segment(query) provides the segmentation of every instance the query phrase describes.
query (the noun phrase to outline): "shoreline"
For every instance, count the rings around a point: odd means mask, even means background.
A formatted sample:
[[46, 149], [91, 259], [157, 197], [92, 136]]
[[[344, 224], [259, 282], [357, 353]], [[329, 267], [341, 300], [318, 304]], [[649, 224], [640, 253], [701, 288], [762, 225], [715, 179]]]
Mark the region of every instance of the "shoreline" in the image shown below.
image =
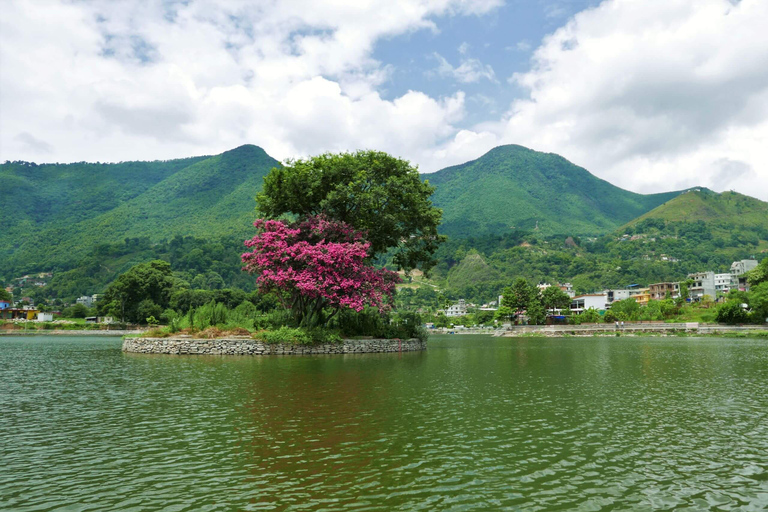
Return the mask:
[[39, 336], [37, 335], [51, 336], [122, 336], [134, 334], [143, 334], [146, 330], [78, 330], [74, 329], [70, 330], [44, 329], [18, 330], [0, 330], [0, 337], [7, 336]]
[[516, 326], [496, 335], [506, 337], [545, 336], [549, 337], [570, 336], [577, 337], [600, 336], [720, 336], [725, 337], [729, 336], [744, 337], [748, 336], [763, 337], [768, 330], [768, 325], [737, 325], [701, 324], [697, 322], [681, 323], [646, 323], [638, 322], [618, 327], [608, 324], [559, 325], [539, 326]]

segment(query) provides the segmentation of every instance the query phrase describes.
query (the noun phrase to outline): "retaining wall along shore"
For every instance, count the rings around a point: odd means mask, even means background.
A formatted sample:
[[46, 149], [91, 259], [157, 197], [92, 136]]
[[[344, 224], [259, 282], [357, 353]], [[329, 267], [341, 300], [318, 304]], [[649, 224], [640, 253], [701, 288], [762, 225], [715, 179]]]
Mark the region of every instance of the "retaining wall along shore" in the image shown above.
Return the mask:
[[194, 354], [217, 355], [296, 355], [374, 353], [426, 350], [427, 344], [417, 339], [404, 340], [390, 339], [345, 339], [341, 343], [310, 345], [280, 344], [269, 344], [243, 336], [238, 336], [220, 339], [199, 339], [188, 337], [150, 338], [125, 338], [122, 348], [123, 352], [153, 354]]

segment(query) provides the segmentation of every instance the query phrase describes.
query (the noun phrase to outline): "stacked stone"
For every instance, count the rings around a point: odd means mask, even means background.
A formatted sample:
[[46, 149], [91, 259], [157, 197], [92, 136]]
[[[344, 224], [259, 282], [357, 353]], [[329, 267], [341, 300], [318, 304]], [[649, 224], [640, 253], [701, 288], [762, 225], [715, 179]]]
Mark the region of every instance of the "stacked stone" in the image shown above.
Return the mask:
[[304, 355], [400, 352], [426, 350], [426, 343], [416, 339], [405, 340], [389, 339], [345, 339], [340, 343], [312, 345], [280, 344], [269, 344], [246, 337], [235, 337], [220, 339], [199, 339], [183, 336], [164, 338], [125, 338], [122, 349], [124, 352], [154, 354], [191, 354], [214, 355]]

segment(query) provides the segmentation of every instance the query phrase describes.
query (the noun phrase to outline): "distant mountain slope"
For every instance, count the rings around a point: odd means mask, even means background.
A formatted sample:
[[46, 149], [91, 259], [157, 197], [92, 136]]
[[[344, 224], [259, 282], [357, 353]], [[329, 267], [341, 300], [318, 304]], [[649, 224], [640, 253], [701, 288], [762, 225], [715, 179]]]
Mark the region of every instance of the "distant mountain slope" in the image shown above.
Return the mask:
[[542, 233], [593, 234], [609, 232], [677, 196], [679, 192], [644, 195], [626, 191], [598, 178], [556, 154], [537, 152], [515, 144], [495, 148], [476, 160], [422, 176], [437, 188], [432, 202], [444, 210], [442, 232], [454, 236], [475, 236], [493, 232], [502, 233], [513, 229], [539, 229]]
[[132, 162], [117, 164], [94, 164], [42, 165], [11, 163], [0, 166], [0, 179], [12, 186], [2, 188], [2, 221], [9, 228], [0, 234], [0, 273], [42, 268], [69, 268], [95, 244], [121, 241], [126, 238], [147, 237], [154, 241], [171, 238], [176, 235], [209, 237], [244, 236], [252, 231], [256, 194], [262, 186], [262, 179], [278, 162], [257, 146], [245, 145], [219, 155], [161, 162]]
[[705, 188], [689, 190], [626, 224], [640, 229], [644, 226], [655, 226], [659, 225], [657, 221], [663, 221], [667, 223], [695, 223], [704, 222], [710, 230], [717, 231], [730, 234], [734, 228], [754, 228], [768, 230], [768, 203], [736, 192], [730, 192], [716, 193]]
[[44, 225], [67, 225], [97, 216], [138, 195], [181, 169], [210, 157], [197, 157], [167, 161], [141, 162], [125, 162], [113, 164], [87, 163], [83, 162], [68, 164], [38, 164], [26, 162], [10, 162], [0, 165], [0, 219], [4, 236], [19, 230], [26, 234], [30, 228], [39, 228]]

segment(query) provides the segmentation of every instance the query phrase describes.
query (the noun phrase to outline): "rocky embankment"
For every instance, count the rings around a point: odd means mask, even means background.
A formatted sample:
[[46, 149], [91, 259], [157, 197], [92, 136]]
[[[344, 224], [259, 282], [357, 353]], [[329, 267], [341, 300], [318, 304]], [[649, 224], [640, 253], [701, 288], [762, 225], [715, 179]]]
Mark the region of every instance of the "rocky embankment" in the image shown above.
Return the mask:
[[427, 344], [417, 339], [402, 340], [394, 339], [345, 339], [340, 343], [309, 345], [283, 344], [270, 344], [244, 336], [236, 336], [220, 339], [203, 339], [181, 336], [164, 338], [125, 338], [122, 348], [124, 352], [151, 354], [187, 354], [210, 355], [302, 355], [325, 354], [351, 354], [417, 351], [426, 350]]

